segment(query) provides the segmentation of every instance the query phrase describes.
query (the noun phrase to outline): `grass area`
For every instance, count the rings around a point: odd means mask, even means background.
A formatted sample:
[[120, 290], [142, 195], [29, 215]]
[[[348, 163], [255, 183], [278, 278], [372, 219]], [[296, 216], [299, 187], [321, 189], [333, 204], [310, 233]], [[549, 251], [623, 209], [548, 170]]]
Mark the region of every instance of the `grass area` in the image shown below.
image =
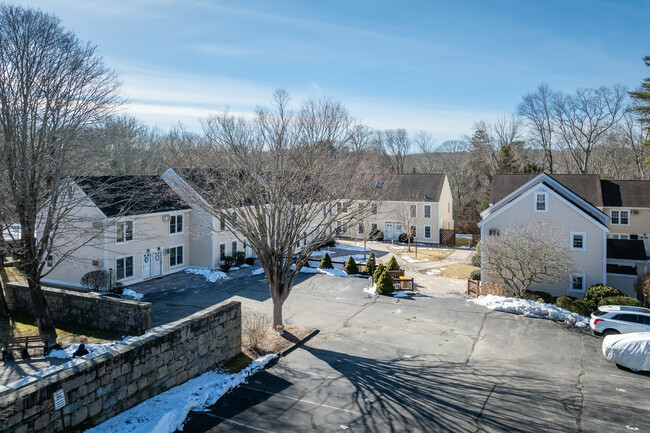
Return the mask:
[[[57, 343], [63, 346], [67, 346], [74, 343], [98, 343], [113, 340], [120, 337], [111, 332], [89, 328], [78, 325], [66, 325], [60, 324], [56, 326], [57, 338]], [[35, 325], [33, 318], [23, 315], [12, 314], [9, 323], [0, 323], [0, 338], [33, 335], [38, 335], [38, 329]]]
[[223, 369], [226, 373], [230, 374], [234, 374], [238, 373], [245, 368], [250, 365], [250, 364], [254, 359], [250, 357], [244, 353], [240, 353], [239, 355], [229, 360], [224, 364]]
[[424, 261], [439, 261], [447, 257], [455, 251], [451, 249], [432, 248], [428, 248], [418, 247], [417, 252], [417, 259], [415, 253], [415, 248], [413, 245], [411, 248], [411, 252], [408, 252], [407, 247], [404, 247], [407, 249], [395, 249], [389, 247], [390, 251], [399, 256], [406, 255], [415, 260]]
[[437, 268], [431, 269], [424, 271], [425, 274], [435, 269], [439, 269], [440, 273], [436, 276], [441, 276], [449, 278], [461, 279], [465, 279], [469, 278], [470, 273], [475, 270], [481, 269], [470, 264], [460, 263], [446, 265], [442, 268]]
[[462, 246], [470, 246], [471, 241], [472, 239], [471, 238], [457, 237], [455, 239], [455, 246], [459, 247]]
[[16, 267], [6, 267], [5, 269], [7, 273], [8, 280], [11, 282], [26, 282], [24, 272], [19, 269]]

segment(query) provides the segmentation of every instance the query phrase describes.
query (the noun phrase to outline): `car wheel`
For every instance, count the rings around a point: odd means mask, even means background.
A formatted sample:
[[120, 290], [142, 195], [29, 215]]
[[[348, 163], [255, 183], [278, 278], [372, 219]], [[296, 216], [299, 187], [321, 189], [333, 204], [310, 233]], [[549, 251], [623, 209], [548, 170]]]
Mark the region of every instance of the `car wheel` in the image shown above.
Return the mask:
[[618, 330], [614, 329], [608, 329], [604, 331], [603, 332], [602, 334], [603, 338], [609, 335], [616, 335], [621, 333]]

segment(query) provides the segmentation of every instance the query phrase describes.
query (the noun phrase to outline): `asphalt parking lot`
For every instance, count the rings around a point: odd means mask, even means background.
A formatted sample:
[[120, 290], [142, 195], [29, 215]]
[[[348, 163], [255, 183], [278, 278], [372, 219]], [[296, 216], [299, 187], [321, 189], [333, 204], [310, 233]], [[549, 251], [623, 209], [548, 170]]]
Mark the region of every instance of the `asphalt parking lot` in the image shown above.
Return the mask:
[[[491, 311], [475, 305], [456, 295], [437, 295], [400, 299], [369, 296], [363, 293], [366, 280], [306, 274], [290, 296], [284, 308], [285, 322], [317, 327], [320, 333], [266, 370], [252, 377], [248, 383], [223, 398], [207, 412], [192, 413], [183, 432], [224, 431], [253, 432], [318, 431], [384, 432], [421, 431], [609, 432], [650, 431], [650, 404], [647, 393], [650, 377], [621, 370], [606, 362], [600, 351], [601, 339], [559, 323]], [[247, 308], [270, 312], [270, 303], [262, 277], [245, 277], [222, 283], [220, 291], [215, 286], [187, 289], [183, 292], [165, 292], [152, 295], [153, 312], [167, 317], [185, 301], [200, 309], [231, 292]], [[224, 293], [207, 295], [208, 290]]]

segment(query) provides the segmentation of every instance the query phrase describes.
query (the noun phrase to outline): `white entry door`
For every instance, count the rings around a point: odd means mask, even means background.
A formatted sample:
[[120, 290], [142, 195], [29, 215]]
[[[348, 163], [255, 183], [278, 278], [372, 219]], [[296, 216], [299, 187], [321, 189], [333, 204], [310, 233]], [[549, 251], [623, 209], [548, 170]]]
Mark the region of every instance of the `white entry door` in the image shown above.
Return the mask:
[[393, 224], [391, 223], [385, 223], [384, 238], [384, 239], [389, 240], [393, 239]]
[[149, 252], [145, 252], [143, 253], [142, 264], [142, 278], [144, 279], [151, 278], [152, 276], [152, 254]]
[[399, 237], [403, 232], [403, 228], [402, 224], [395, 224], [395, 230], [394, 239], [399, 239]]
[[152, 261], [153, 269], [152, 276], [154, 277], [162, 275], [163, 252], [160, 248], [152, 252], [153, 259]]

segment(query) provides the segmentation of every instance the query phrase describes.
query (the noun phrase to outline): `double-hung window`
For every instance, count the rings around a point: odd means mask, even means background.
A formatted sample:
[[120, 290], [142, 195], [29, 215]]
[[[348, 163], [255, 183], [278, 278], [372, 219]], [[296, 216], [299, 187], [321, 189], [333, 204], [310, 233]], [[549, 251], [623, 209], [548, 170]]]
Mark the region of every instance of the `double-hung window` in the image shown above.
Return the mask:
[[611, 224], [616, 225], [629, 225], [630, 221], [630, 210], [612, 210], [610, 214], [611, 220]]
[[226, 230], [226, 217], [222, 216], [220, 219], [220, 230], [222, 231]]
[[226, 245], [225, 243], [221, 243], [220, 246], [220, 261], [224, 261], [226, 257]]
[[178, 234], [183, 233], [183, 215], [172, 215], [170, 216], [169, 229], [169, 233], [172, 234]]
[[133, 263], [133, 256], [125, 256], [123, 257], [118, 257], [116, 260], [116, 280], [120, 280], [132, 277], [134, 276]]
[[586, 232], [571, 232], [570, 237], [571, 235], [571, 250], [578, 251], [586, 251]]
[[372, 223], [371, 226], [371, 231], [377, 231], [378, 229], [378, 224], [376, 223]]
[[184, 261], [183, 252], [183, 245], [178, 245], [180, 246], [171, 247], [170, 249], [169, 264], [170, 267], [183, 265]]
[[581, 274], [573, 273], [570, 277], [570, 292], [585, 292], [586, 288], [586, 274]]
[[431, 218], [431, 205], [424, 205], [424, 218]]
[[372, 215], [377, 215], [378, 211], [378, 206], [376, 203], [371, 205], [371, 211]]
[[534, 211], [537, 212], [547, 212], [547, 200], [548, 196], [546, 192], [538, 192], [534, 194], [535, 201], [534, 202]]
[[417, 205], [412, 204], [411, 206], [410, 204], [410, 215], [413, 219], [414, 218], [417, 216]]
[[128, 242], [133, 240], [133, 221], [125, 221], [123, 222], [118, 222], [116, 225], [116, 243]]
[[431, 226], [429, 225], [425, 225], [424, 228], [424, 238], [427, 239], [431, 239]]
[[358, 234], [360, 234], [360, 235], [364, 234], [364, 226], [363, 222], [359, 222], [358, 229]]
[[231, 255], [234, 257], [237, 252], [237, 241], [232, 241], [231, 248]]

